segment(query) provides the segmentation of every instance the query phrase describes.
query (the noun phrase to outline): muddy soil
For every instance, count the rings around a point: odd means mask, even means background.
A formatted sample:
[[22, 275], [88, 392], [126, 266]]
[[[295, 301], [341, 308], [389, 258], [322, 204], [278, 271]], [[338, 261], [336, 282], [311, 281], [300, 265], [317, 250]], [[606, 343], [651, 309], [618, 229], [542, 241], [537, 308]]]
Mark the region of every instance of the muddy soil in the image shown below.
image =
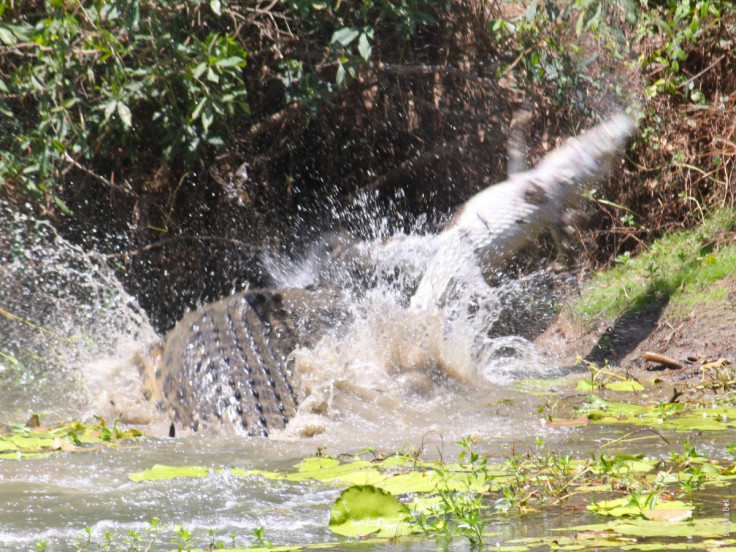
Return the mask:
[[654, 301], [644, 309], [636, 313], [626, 313], [612, 323], [605, 320], [585, 321], [568, 306], [564, 308], [550, 327], [534, 341], [537, 347], [556, 359], [560, 365], [573, 365], [581, 359], [603, 366], [607, 362], [616, 371], [644, 381], [656, 381], [660, 383], [659, 400], [673, 401], [696, 390], [703, 392], [701, 384], [706, 379], [712, 381], [718, 370], [736, 363], [736, 276], [729, 276], [712, 285], [726, 288], [724, 301], [695, 303], [690, 312], [684, 314], [666, 301]]

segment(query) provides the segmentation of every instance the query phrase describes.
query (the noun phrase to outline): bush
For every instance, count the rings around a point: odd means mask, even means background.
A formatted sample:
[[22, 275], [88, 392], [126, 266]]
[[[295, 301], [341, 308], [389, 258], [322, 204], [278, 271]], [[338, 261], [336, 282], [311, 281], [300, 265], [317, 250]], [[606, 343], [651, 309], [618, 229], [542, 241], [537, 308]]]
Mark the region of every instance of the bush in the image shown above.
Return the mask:
[[249, 110], [241, 72], [248, 56], [242, 45], [224, 29], [218, 2], [205, 3], [194, 1], [165, 2], [52, 0], [43, 7], [38, 3], [25, 3], [15, 11], [12, 2], [3, 1], [0, 6], [5, 21], [0, 28], [0, 37], [6, 49], [2, 70], [2, 112], [9, 120], [0, 147], [4, 153], [0, 168], [0, 176], [9, 187], [25, 189], [43, 201], [52, 199], [67, 212], [58, 191], [71, 167], [84, 170], [106, 184], [132, 194], [130, 173], [137, 164], [180, 163], [187, 167], [201, 163], [205, 145], [223, 147], [234, 117]]
[[[418, 217], [427, 212], [430, 231], [462, 199], [505, 176], [506, 137], [512, 110], [527, 104], [535, 114], [529, 137], [530, 162], [552, 146], [555, 137], [575, 133], [608, 110], [631, 105], [645, 116], [628, 171], [599, 189], [594, 207], [607, 215], [583, 233], [589, 257], [602, 262], [637, 246], [649, 233], [687, 218], [692, 207], [733, 202], [733, 91], [736, 72], [733, 37], [736, 9], [726, 0], [653, 1], [635, 0], [531, 0], [524, 5], [481, 1], [365, 0], [361, 2], [209, 0], [0, 0], [0, 193], [19, 204], [30, 196], [37, 211], [53, 218], [68, 238], [104, 250], [124, 271], [123, 276], [160, 327], [170, 326], [185, 306], [216, 297], [244, 284], [262, 285], [254, 259], [261, 244], [285, 248], [325, 229], [340, 226], [364, 233], [365, 211], [387, 217], [382, 231], [414, 227]], [[171, 289], [182, 290], [178, 301], [170, 296]]]

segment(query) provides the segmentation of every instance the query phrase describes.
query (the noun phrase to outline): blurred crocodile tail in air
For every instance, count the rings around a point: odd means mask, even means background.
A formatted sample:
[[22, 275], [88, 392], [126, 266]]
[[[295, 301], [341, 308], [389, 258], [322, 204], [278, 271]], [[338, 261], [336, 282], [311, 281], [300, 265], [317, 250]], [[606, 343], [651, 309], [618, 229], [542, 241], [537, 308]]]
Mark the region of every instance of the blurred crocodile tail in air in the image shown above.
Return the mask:
[[531, 242], [545, 229], [553, 229], [558, 226], [565, 211], [577, 204], [585, 184], [602, 175], [636, 132], [635, 122], [627, 115], [620, 113], [577, 137], [568, 139], [565, 143], [545, 156], [533, 169], [513, 174], [504, 182], [492, 186], [480, 192], [468, 200], [444, 230], [434, 238], [430, 260], [410, 303], [414, 308], [433, 309], [443, 304], [453, 292], [453, 287], [500, 266], [520, 249]]

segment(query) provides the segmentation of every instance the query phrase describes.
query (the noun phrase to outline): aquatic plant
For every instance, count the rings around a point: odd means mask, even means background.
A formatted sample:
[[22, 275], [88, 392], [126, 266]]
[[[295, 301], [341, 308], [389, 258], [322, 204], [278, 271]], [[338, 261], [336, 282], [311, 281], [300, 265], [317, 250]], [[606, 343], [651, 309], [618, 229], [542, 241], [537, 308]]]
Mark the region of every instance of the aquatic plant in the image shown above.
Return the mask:
[[[480, 451], [484, 439], [467, 437], [456, 443], [460, 448], [457, 463], [429, 462], [406, 456], [385, 456], [372, 461], [358, 459], [342, 462], [328, 457], [306, 458], [290, 471], [272, 472], [190, 466], [157, 466], [129, 477], [140, 484], [167, 478], [208, 478], [224, 470], [237, 477], [260, 477], [275, 481], [310, 482], [342, 490], [331, 508], [329, 529], [346, 538], [370, 538], [373, 543], [400, 538], [434, 538], [444, 542], [464, 538], [476, 550], [500, 535], [485, 530], [490, 521], [547, 512], [566, 500], [570, 507], [581, 507], [606, 520], [598, 524], [556, 528], [567, 534], [506, 539], [498, 549], [530, 550], [542, 546], [575, 546], [578, 550], [617, 549], [630, 543], [632, 535], [648, 536], [654, 540], [679, 535], [691, 537], [694, 548], [706, 546], [709, 539], [722, 538], [723, 520], [698, 515], [703, 489], [717, 490], [736, 481], [735, 464], [707, 458], [690, 443], [684, 440], [681, 450], [671, 452], [667, 458], [651, 458], [641, 455], [595, 453], [584, 459], [555, 453], [539, 440], [522, 453], [513, 453], [501, 462]], [[236, 546], [236, 535], [229, 535], [230, 545], [212, 529], [202, 536], [180, 525], [162, 526], [154, 518], [144, 530], [131, 530], [117, 535], [108, 532], [97, 538], [89, 526], [83, 530], [77, 543], [78, 550], [138, 551], [170, 546], [178, 550], [251, 550], [255, 548]], [[341, 543], [318, 543], [296, 546], [279, 546], [266, 539], [266, 527], [254, 527], [250, 545], [258, 549], [294, 550], [337, 546]], [[37, 550], [48, 549], [49, 542], [38, 542]], [[720, 546], [736, 544], [733, 538]]]
[[432, 467], [438, 479], [436, 489], [438, 500], [427, 509], [417, 509], [416, 514], [416, 522], [424, 533], [441, 537], [445, 540], [451, 540], [455, 537], [466, 537], [473, 546], [480, 546], [484, 543], [483, 532], [487, 520], [481, 515], [484, 508], [482, 500], [484, 486], [491, 477], [487, 468], [487, 458], [483, 458], [473, 448], [473, 439], [466, 437], [455, 444], [462, 448], [457, 460], [465, 471], [465, 485], [459, 489], [456, 483], [456, 474], [445, 466], [439, 465]]
[[0, 460], [32, 458], [38, 458], [61, 452], [78, 452], [85, 451], [102, 446], [120, 446], [126, 442], [138, 438], [142, 435], [138, 430], [120, 428], [117, 421], [113, 422], [113, 427], [109, 427], [104, 419], [98, 418], [86, 423], [80, 422], [65, 422], [49, 425], [41, 425], [38, 416], [34, 414], [27, 424], [11, 424], [0, 432]]

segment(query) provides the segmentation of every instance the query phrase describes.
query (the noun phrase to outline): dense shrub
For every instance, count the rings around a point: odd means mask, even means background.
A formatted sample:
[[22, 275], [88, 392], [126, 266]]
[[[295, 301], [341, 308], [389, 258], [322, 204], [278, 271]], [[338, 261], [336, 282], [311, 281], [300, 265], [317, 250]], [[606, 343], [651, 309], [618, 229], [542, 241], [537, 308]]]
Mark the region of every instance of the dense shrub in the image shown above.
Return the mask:
[[8, 120], [2, 140], [3, 158], [0, 173], [7, 185], [26, 189], [43, 202], [52, 199], [65, 210], [59, 189], [65, 185], [70, 167], [83, 170], [105, 185], [134, 194], [135, 165], [153, 170], [168, 162], [182, 163], [188, 167], [200, 163], [206, 145], [224, 146], [229, 124], [239, 114], [249, 111], [242, 75], [248, 56], [241, 43], [225, 31], [217, 2], [141, 2], [124, 0], [85, 2], [59, 0], [18, 5], [14, 11], [12, 2], [0, 3], [5, 22], [0, 29], [0, 38], [5, 46], [2, 87], [5, 94], [1, 109]]
[[609, 215], [581, 233], [589, 258], [601, 261], [635, 246], [651, 232], [688, 218], [694, 207], [733, 201], [734, 42], [736, 11], [726, 0], [663, 1], [535, 0], [521, 4], [483, 1], [365, 0], [361, 2], [209, 0], [0, 0], [0, 194], [54, 219], [67, 236], [106, 252], [161, 328], [171, 325], [184, 307], [246, 284], [267, 284], [254, 261], [262, 244], [289, 248], [310, 235], [340, 225], [358, 233], [377, 231], [360, 224], [365, 209], [386, 215], [386, 229], [414, 226], [416, 217], [428, 212], [430, 228], [459, 201], [505, 175], [505, 140], [512, 110], [526, 105], [536, 114], [528, 136], [530, 161], [551, 147], [556, 137], [576, 132], [604, 113], [624, 104], [643, 114], [642, 133], [627, 171], [593, 194], [593, 207]]

